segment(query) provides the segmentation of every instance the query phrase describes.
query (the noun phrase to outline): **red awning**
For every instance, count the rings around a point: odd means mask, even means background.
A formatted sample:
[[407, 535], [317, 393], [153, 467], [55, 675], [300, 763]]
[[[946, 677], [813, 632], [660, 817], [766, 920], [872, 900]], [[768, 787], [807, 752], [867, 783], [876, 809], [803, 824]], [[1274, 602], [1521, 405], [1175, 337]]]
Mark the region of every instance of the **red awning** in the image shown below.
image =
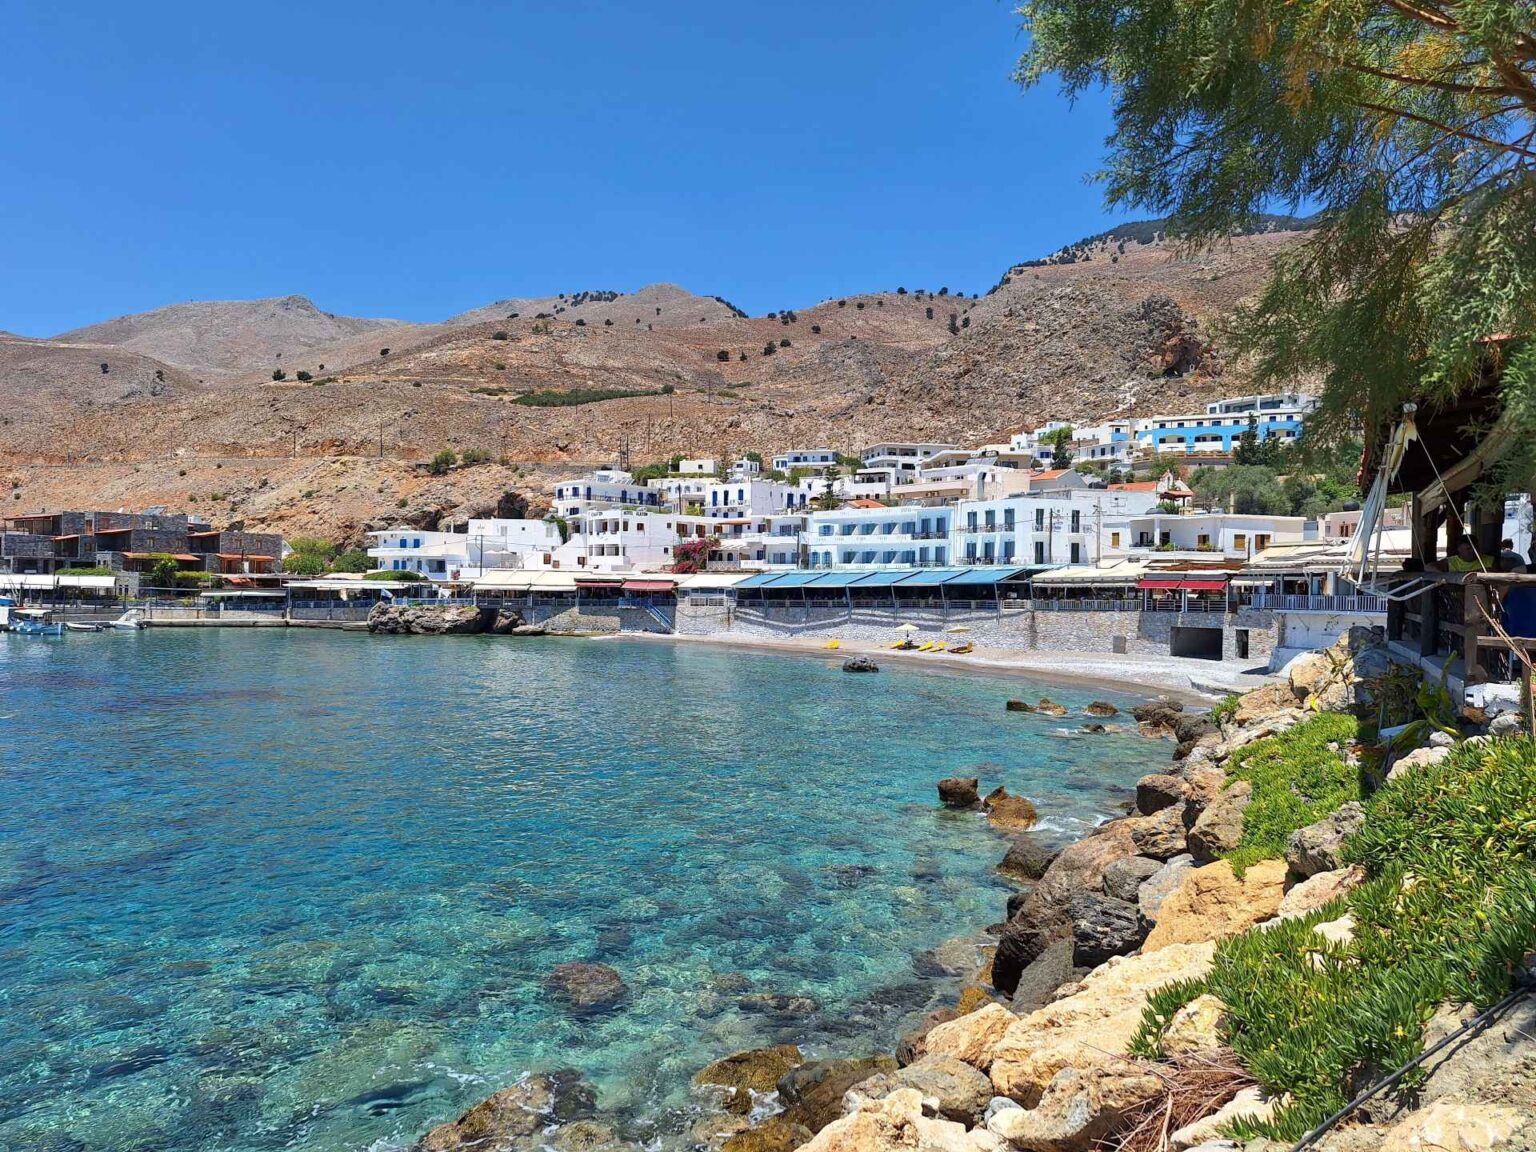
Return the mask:
[[625, 592], [671, 592], [675, 590], [676, 585], [668, 581], [633, 580], [625, 582], [622, 587]]
[[1225, 592], [1227, 585], [1226, 580], [1221, 578], [1161, 577], [1145, 577], [1138, 581], [1138, 588], [1145, 590], [1180, 590], [1196, 592]]

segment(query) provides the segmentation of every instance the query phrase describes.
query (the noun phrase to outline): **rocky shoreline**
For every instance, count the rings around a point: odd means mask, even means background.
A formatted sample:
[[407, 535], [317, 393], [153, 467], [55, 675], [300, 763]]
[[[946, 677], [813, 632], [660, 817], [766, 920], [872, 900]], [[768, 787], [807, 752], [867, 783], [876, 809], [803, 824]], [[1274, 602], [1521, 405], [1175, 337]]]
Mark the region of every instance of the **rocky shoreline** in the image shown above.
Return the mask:
[[[1084, 1152], [1102, 1146], [1140, 1152], [1231, 1149], [1272, 1120], [1291, 1100], [1267, 1095], [1232, 1050], [1233, 1008], [1204, 988], [1223, 943], [1253, 932], [1304, 930], [1321, 955], [1350, 946], [1356, 927], [1343, 902], [1369, 879], [1345, 849], [1366, 818], [1360, 802], [1344, 802], [1293, 828], [1266, 853], [1248, 851], [1272, 814], [1248, 766], [1255, 755], [1313, 738], [1315, 718], [1374, 709], [1394, 673], [1376, 633], [1356, 628], [1332, 648], [1296, 662], [1286, 680], [1197, 714], [1170, 700], [1133, 709], [1140, 731], [1175, 743], [1169, 767], [1141, 778], [1128, 812], [1068, 844], [1036, 829], [1030, 801], [966, 776], [937, 782], [942, 805], [980, 812], [1011, 841], [998, 869], [1016, 886], [955, 1005], [931, 1014], [889, 1054], [812, 1060], [791, 1044], [743, 1052], [708, 1065], [693, 1079], [702, 1114], [676, 1146], [729, 1152]], [[1397, 1096], [1322, 1142], [1336, 1152], [1483, 1152], [1526, 1132], [1522, 1149], [1536, 1137], [1536, 1040], [1526, 1038], [1437, 1064], [1427, 1094]], [[588, 1091], [574, 1118], [549, 1077], [535, 1077], [497, 1095], [419, 1141], [420, 1151], [579, 1152], [633, 1147], [630, 1136], [594, 1113]], [[1324, 745], [1333, 761], [1362, 775], [1381, 767], [1382, 782], [1443, 763], [1463, 736], [1469, 747], [1514, 727], [1510, 714], [1465, 719], [1482, 731], [1452, 735], [1428, 725], [1423, 746], [1383, 765], [1370, 763], [1370, 750], [1342, 738]], [[1488, 1103], [1489, 1086], [1511, 1079], [1529, 1090]], [[1058, 704], [1006, 701], [1009, 710], [1065, 714]], [[1114, 706], [1096, 704], [1085, 711], [1085, 725], [1115, 719]], [[1455, 1006], [1447, 1004], [1429, 1025], [1446, 1031]], [[1259, 1136], [1250, 1152], [1281, 1147]]]

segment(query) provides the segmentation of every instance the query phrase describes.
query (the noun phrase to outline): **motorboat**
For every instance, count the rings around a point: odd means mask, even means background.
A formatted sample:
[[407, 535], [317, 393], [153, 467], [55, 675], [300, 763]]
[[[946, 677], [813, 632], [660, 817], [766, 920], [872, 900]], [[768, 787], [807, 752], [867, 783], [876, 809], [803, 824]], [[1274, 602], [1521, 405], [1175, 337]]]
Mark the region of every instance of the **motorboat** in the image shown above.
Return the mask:
[[94, 633], [105, 632], [108, 627], [107, 623], [97, 622], [82, 622], [64, 621], [64, 628], [68, 631]]
[[40, 637], [61, 637], [64, 633], [64, 625], [52, 619], [52, 614], [49, 610], [36, 608], [17, 608], [10, 611], [10, 630], [15, 634]]
[[146, 627], [141, 610], [136, 608], [129, 608], [120, 617], [103, 626], [108, 629], [117, 630], [136, 631]]

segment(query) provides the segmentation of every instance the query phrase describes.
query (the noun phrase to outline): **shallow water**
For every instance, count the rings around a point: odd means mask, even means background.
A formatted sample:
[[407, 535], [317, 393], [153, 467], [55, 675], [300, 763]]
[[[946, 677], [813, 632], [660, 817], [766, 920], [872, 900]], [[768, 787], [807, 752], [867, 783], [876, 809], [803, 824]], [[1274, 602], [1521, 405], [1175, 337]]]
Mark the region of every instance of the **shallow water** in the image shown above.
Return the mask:
[[[526, 1071], [574, 1066], [598, 1086], [599, 1104], [664, 1130], [680, 1126], [690, 1075], [710, 1058], [783, 1039], [842, 1056], [887, 1049], [947, 988], [915, 954], [999, 919], [1005, 894], [992, 869], [1004, 845], [976, 816], [937, 810], [933, 782], [959, 772], [1031, 797], [1047, 821], [1068, 830], [1107, 813], [1164, 749], [1133, 735], [1067, 736], [1073, 722], [1003, 712], [1006, 696], [1045, 693], [1073, 707], [1115, 693], [892, 668], [875, 676], [845, 676], [835, 661], [654, 643], [398, 638], [277, 630], [154, 631], [47, 641], [0, 635], [0, 1148], [179, 1152], [396, 1148]], [[545, 990], [549, 969], [570, 960], [601, 960], [623, 973], [629, 997], [607, 1014], [573, 1019]], [[814, 1002], [810, 1015], [765, 1015], [749, 995], [775, 992]]]

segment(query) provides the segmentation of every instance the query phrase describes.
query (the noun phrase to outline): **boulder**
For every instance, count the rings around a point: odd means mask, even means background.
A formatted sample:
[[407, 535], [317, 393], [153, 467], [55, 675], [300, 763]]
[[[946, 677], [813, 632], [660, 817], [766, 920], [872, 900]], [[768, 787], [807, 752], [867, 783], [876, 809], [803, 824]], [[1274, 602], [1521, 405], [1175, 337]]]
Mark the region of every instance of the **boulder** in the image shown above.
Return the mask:
[[1173, 736], [1180, 745], [1192, 745], [1204, 736], [1216, 734], [1217, 728], [1208, 715], [1183, 713], [1176, 717], [1173, 724]]
[[979, 1122], [993, 1095], [991, 1083], [987, 1076], [970, 1065], [947, 1056], [930, 1055], [900, 1070], [880, 1073], [855, 1085], [846, 1092], [843, 1101], [844, 1113], [850, 1113], [875, 1100], [885, 1099], [897, 1090], [914, 1089], [921, 1093], [923, 1113], [971, 1126]]
[[513, 609], [503, 607], [498, 609], [494, 618], [488, 629], [491, 633], [498, 635], [507, 635], [512, 634], [514, 630], [524, 625], [524, 620], [520, 613]]
[[693, 1080], [694, 1087], [720, 1089], [721, 1104], [729, 1112], [744, 1114], [753, 1110], [754, 1095], [764, 1095], [776, 1090], [780, 1081], [789, 1071], [802, 1063], [802, 1055], [797, 1046], [780, 1045], [739, 1052], [711, 1063], [694, 1075]]
[[573, 962], [557, 965], [546, 978], [546, 986], [564, 1005], [568, 1011], [578, 1015], [596, 1012], [612, 1007], [626, 996], [627, 988], [620, 974], [608, 964]]
[[438, 635], [483, 633], [496, 616], [492, 610], [461, 604], [437, 605], [431, 604], [411, 605], [382, 600], [370, 610], [366, 625], [370, 633], [389, 635]]
[[1220, 1138], [1233, 1122], [1242, 1121], [1261, 1123], [1271, 1119], [1285, 1098], [1267, 1099], [1259, 1087], [1249, 1087], [1239, 1091], [1234, 1097], [1214, 1113], [1176, 1130], [1169, 1137], [1169, 1145], [1175, 1152], [1196, 1147], [1209, 1141]]
[[1250, 782], [1240, 780], [1230, 785], [1202, 811], [1188, 832], [1187, 847], [1197, 860], [1211, 861], [1234, 850], [1241, 843], [1243, 827], [1243, 814], [1251, 801], [1252, 789]]
[[575, 1071], [565, 1070], [549, 1074], [530, 1076], [480, 1102], [453, 1121], [433, 1128], [412, 1147], [414, 1152], [507, 1152], [525, 1147], [527, 1139], [554, 1121], [573, 1120], [592, 1112], [595, 1099], [594, 1091]]
[[1142, 777], [1136, 784], [1136, 809], [1143, 815], [1150, 815], [1174, 805], [1183, 803], [1187, 791], [1184, 781], [1174, 776], [1165, 774], [1153, 774]]
[[1093, 834], [1064, 848], [1045, 871], [1036, 887], [1036, 895], [1046, 904], [1064, 905], [1075, 894], [1086, 891], [1102, 891], [1104, 871], [1111, 864], [1125, 857], [1138, 854], [1127, 821], [1121, 820], [1105, 825]]
[[1524, 730], [1524, 725], [1519, 715], [1512, 712], [1505, 712], [1494, 715], [1488, 724], [1488, 734], [1497, 737], [1512, 736], [1522, 734]]
[[1364, 808], [1357, 802], [1348, 802], [1320, 821], [1297, 830], [1287, 840], [1285, 858], [1292, 870], [1299, 875], [1309, 877], [1321, 872], [1339, 870], [1343, 865], [1342, 852], [1345, 841], [1362, 827], [1364, 822]]
[[1386, 1131], [1379, 1152], [1490, 1152], [1506, 1143], [1531, 1124], [1532, 1115], [1517, 1108], [1488, 1103], [1470, 1103], [1442, 1098], [1410, 1114]]
[[999, 1111], [988, 1122], [988, 1129], [1017, 1147], [1036, 1152], [1086, 1152], [1116, 1131], [1131, 1113], [1164, 1094], [1162, 1080], [1146, 1067], [1124, 1059], [1112, 1058], [1086, 1067], [1065, 1067], [1052, 1078], [1034, 1108]]
[[1163, 1034], [1162, 1045], [1163, 1054], [1170, 1058], [1215, 1050], [1225, 1043], [1224, 1032], [1229, 1022], [1229, 1007], [1218, 998], [1209, 994], [1201, 994], [1175, 1012]]
[[948, 807], [960, 809], [974, 809], [980, 806], [979, 779], [975, 777], [966, 778], [950, 777], [939, 781], [937, 786], [940, 802]]
[[1141, 916], [1150, 923], [1156, 923], [1162, 905], [1169, 895], [1181, 886], [1185, 877], [1195, 866], [1192, 855], [1184, 854], [1169, 860], [1156, 872], [1144, 882], [1138, 890], [1137, 897], [1138, 908]]
[[1065, 717], [1068, 713], [1067, 708], [1043, 696], [1034, 707], [1037, 712], [1054, 717]]
[[570, 609], [553, 616], [543, 622], [544, 634], [554, 636], [579, 636], [613, 634], [621, 631], [621, 619], [617, 617], [583, 614], [574, 609]]
[[1152, 815], [1133, 818], [1125, 822], [1129, 825], [1132, 840], [1139, 854], [1159, 860], [1167, 860], [1184, 853], [1188, 842], [1185, 808], [1181, 805], [1164, 808]]
[[1057, 990], [1074, 979], [1074, 941], [1069, 938], [1061, 938], [1052, 942], [1023, 969], [1012, 996], [1011, 1006], [1014, 1014], [1026, 1014], [1046, 1005], [1054, 999]]
[[915, 1089], [901, 1089], [882, 1099], [870, 1101], [851, 1114], [830, 1124], [803, 1146], [806, 1152], [1003, 1152], [1004, 1143], [983, 1128], [968, 1132], [962, 1124], [923, 1115], [923, 1095]]
[[1240, 880], [1226, 860], [1191, 870], [1172, 894], [1166, 898], [1159, 909], [1157, 921], [1142, 946], [1147, 954], [1172, 945], [1216, 940], [1238, 933], [1276, 914], [1282, 899], [1287, 866], [1279, 860], [1262, 861], [1249, 866]]
[[956, 1059], [984, 1072], [990, 1067], [995, 1049], [1003, 1036], [1018, 1018], [1001, 1005], [993, 1003], [950, 1022], [939, 1024], [929, 1031], [924, 1046], [924, 1056], [941, 1056]]
[[899, 1066], [896, 1060], [888, 1055], [856, 1059], [831, 1059], [811, 1062], [793, 1070], [778, 1082], [779, 1098], [787, 1107], [775, 1118], [814, 1134], [844, 1115], [844, 1097], [855, 1086], [873, 1077], [896, 1072]]
[[1415, 749], [1398, 758], [1386, 776], [1389, 781], [1394, 781], [1419, 768], [1437, 765], [1449, 757], [1450, 749], [1446, 747], [1430, 746]]
[[1061, 845], [1041, 834], [1022, 835], [1013, 841], [998, 868], [1004, 875], [1021, 880], [1039, 880], [1061, 852]]
[[1342, 869], [1316, 873], [1290, 888], [1286, 893], [1277, 911], [1277, 916], [1283, 920], [1305, 916], [1350, 893], [1365, 881], [1365, 870], [1356, 864]]
[[1003, 926], [992, 964], [992, 984], [999, 992], [1010, 997], [1015, 993], [1024, 970], [1049, 947], [1057, 941], [1071, 939], [1072, 931], [1065, 905], [1048, 904], [1032, 892], [1021, 905], [1018, 913]]
[[773, 1115], [759, 1124], [730, 1136], [720, 1146], [720, 1152], [793, 1152], [811, 1139], [814, 1134], [810, 1129], [786, 1119], [783, 1115]]
[[1110, 730], [1104, 724], [1098, 723], [1088, 723], [1081, 726], [1079, 730], [1085, 734], [1105, 734]]
[[1352, 915], [1347, 913], [1335, 920], [1319, 923], [1312, 928], [1312, 932], [1328, 944], [1337, 948], [1346, 948], [1354, 941], [1356, 924]]
[[1233, 715], [1233, 721], [1239, 728], [1245, 728], [1272, 717], [1295, 711], [1301, 703], [1288, 683], [1273, 683], [1246, 693], [1239, 700]]
[[1171, 734], [1173, 725], [1178, 715], [1184, 711], [1182, 702], [1169, 700], [1157, 700], [1141, 705], [1135, 706], [1132, 710], [1132, 716], [1139, 724], [1155, 727], [1166, 727]]
[[962, 1014], [954, 1007], [944, 1007], [929, 1013], [918, 1027], [902, 1036], [896, 1048], [896, 1058], [899, 1066], [907, 1066], [926, 1055], [926, 1038], [934, 1027], [959, 1018]]
[[1160, 861], [1144, 856], [1132, 856], [1116, 861], [1105, 869], [1103, 886], [1105, 894], [1117, 900], [1136, 903], [1143, 884], [1159, 872], [1164, 866]]
[[[1195, 760], [1193, 756], [1181, 766], [1179, 778], [1183, 784], [1184, 796], [1188, 807], [1197, 815], [1217, 799], [1227, 786], [1228, 778], [1226, 772], [1216, 763], [1206, 760]], [[1197, 746], [1195, 756], [1202, 750]]]
[[1076, 967], [1095, 967], [1111, 957], [1129, 953], [1139, 946], [1146, 934], [1134, 904], [1098, 893], [1082, 893], [1072, 899], [1068, 906], [1068, 914], [1072, 922], [1074, 951], [1073, 962]]
[[1084, 1069], [1124, 1055], [1138, 1030], [1149, 993], [1176, 981], [1203, 978], [1210, 970], [1215, 944], [1208, 942], [1197, 944], [1175, 944], [1154, 953], [1112, 959], [1084, 977], [1080, 988], [1009, 1025], [994, 1048], [991, 1075], [996, 1091], [1028, 1106], [1036, 1105], [1057, 1073], [1068, 1066]]
[[1118, 715], [1119, 711], [1115, 705], [1102, 701], [1092, 701], [1083, 709], [1087, 715], [1104, 718]]
[[592, 1120], [579, 1120], [566, 1124], [560, 1125], [548, 1139], [547, 1146], [555, 1152], [597, 1152], [601, 1149], [628, 1152], [640, 1152], [635, 1146], [621, 1140], [617, 1132], [607, 1124]]
[[1008, 794], [1005, 788], [999, 787], [988, 795], [983, 805], [987, 813], [988, 821], [994, 827], [1004, 831], [1025, 832], [1036, 823], [1037, 813], [1032, 803], [1025, 798]]
[[1005, 710], [1013, 712], [1023, 712], [1032, 713], [1037, 710], [1035, 706], [1023, 700], [1017, 699], [1011, 699], [1006, 701], [1005, 706]]
[[878, 664], [870, 657], [866, 655], [857, 655], [845, 660], [842, 665], [842, 671], [849, 673], [875, 673], [880, 670]]

